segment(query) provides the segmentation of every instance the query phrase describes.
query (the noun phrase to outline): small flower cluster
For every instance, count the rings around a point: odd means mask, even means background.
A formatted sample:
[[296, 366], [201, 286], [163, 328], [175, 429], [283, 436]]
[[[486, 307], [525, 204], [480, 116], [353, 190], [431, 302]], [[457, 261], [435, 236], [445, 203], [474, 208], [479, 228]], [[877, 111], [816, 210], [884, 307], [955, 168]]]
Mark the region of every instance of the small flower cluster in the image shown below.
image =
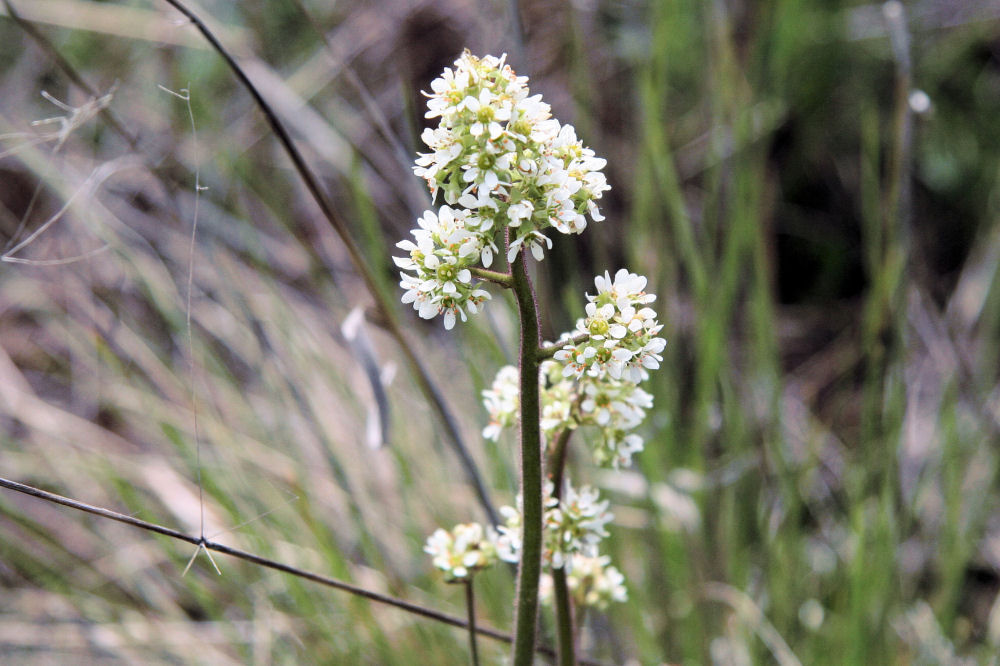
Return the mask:
[[[604, 526], [614, 518], [608, 510], [609, 501], [599, 501], [598, 490], [585, 486], [578, 491], [569, 484], [565, 484], [562, 499], [555, 497], [553, 483], [546, 482], [544, 490], [544, 507], [543, 526], [544, 534], [543, 565], [554, 569], [571, 568], [576, 554], [592, 557], [598, 556], [598, 544], [608, 534]], [[497, 551], [500, 558], [511, 563], [520, 560], [521, 538], [521, 510], [505, 505], [499, 510], [505, 519], [505, 524], [498, 527]]]
[[[601, 556], [598, 551], [599, 542], [608, 535], [606, 526], [614, 516], [608, 511], [609, 501], [599, 499], [599, 491], [586, 486], [578, 490], [565, 483], [562, 499], [555, 497], [553, 483], [547, 482], [544, 489], [544, 506], [543, 527], [544, 533], [543, 566], [548, 573], [557, 568], [566, 570], [568, 586], [578, 603], [605, 609], [610, 601], [626, 601], [627, 595], [623, 577], [606, 556]], [[522, 514], [520, 508], [504, 506], [499, 509], [506, 522], [495, 530], [477, 523], [459, 524], [450, 531], [438, 528], [428, 539], [424, 550], [433, 557], [433, 565], [443, 571], [447, 582], [467, 582], [479, 571], [488, 567], [500, 560], [515, 563], [520, 560]], [[521, 506], [520, 495], [516, 502]]]
[[[610, 565], [610, 558], [606, 556], [590, 557], [575, 553], [572, 557], [572, 565], [567, 567], [567, 586], [576, 604], [580, 606], [590, 606], [604, 611], [613, 602], [626, 602], [628, 597], [627, 590], [624, 584], [624, 575], [615, 567]], [[544, 572], [540, 580], [539, 599], [546, 604], [552, 604], [554, 585], [550, 574]]]
[[512, 427], [517, 423], [520, 402], [519, 397], [519, 372], [516, 367], [509, 365], [501, 368], [498, 372], [490, 388], [482, 391], [483, 401], [489, 416], [489, 423], [482, 432], [484, 438], [496, 441], [504, 428]]
[[645, 418], [646, 410], [652, 409], [652, 396], [631, 381], [605, 378], [602, 382], [585, 376], [579, 383], [582, 399], [577, 417], [581, 425], [593, 425], [599, 428], [600, 436], [594, 444], [592, 450], [597, 465], [609, 465], [616, 469], [630, 465], [633, 454], [642, 451], [644, 444], [641, 436], [631, 431], [638, 427]]
[[[658, 368], [665, 340], [655, 335], [662, 329], [649, 305], [656, 296], [645, 292], [646, 278], [620, 269], [612, 280], [608, 274], [596, 278], [597, 296], [588, 296], [587, 318], [578, 320], [575, 334], [563, 334], [560, 342], [564, 346], [540, 366], [541, 428], [546, 440], [551, 441], [561, 431], [586, 426], [596, 427], [599, 434], [592, 446], [595, 463], [617, 469], [630, 464], [634, 454], [643, 450], [643, 439], [633, 431], [645, 420], [646, 411], [652, 408], [652, 396], [637, 385], [648, 377], [648, 369]], [[484, 437], [496, 441], [503, 429], [516, 425], [518, 417], [518, 370], [511, 365], [500, 370], [491, 388], [482, 392], [490, 420], [483, 432]]]
[[458, 315], [465, 321], [466, 310], [475, 313], [488, 295], [473, 284], [470, 270], [480, 261], [488, 268], [498, 252], [497, 237], [505, 229], [511, 230], [506, 260], [512, 263], [521, 249], [529, 249], [538, 261], [552, 242], [543, 232], [551, 227], [564, 234], [580, 234], [587, 225], [586, 216], [596, 221], [604, 220], [596, 203], [610, 187], [601, 171], [607, 162], [580, 142], [573, 127], [551, 117], [549, 105], [541, 101], [541, 95], [530, 95], [526, 77], [517, 76], [502, 56], [477, 58], [467, 51], [432, 84], [426, 118], [439, 118], [438, 128], [426, 128], [421, 139], [433, 152], [419, 154], [413, 172], [426, 180], [434, 201], [440, 191], [446, 204], [437, 211], [425, 211], [413, 233], [418, 242], [404, 241], [397, 245], [411, 256], [393, 259], [400, 268], [404, 302], [411, 303], [424, 319], [443, 314], [446, 328], [452, 328]]
[[412, 304], [422, 318], [432, 318], [438, 314], [444, 314], [445, 329], [453, 328], [457, 314], [464, 322], [467, 318], [466, 309], [475, 314], [482, 303], [490, 298], [489, 293], [473, 285], [470, 268], [478, 262], [481, 253], [490, 252], [489, 248], [485, 248], [479, 230], [492, 221], [484, 221], [464, 210], [442, 206], [437, 213], [426, 211], [418, 221], [419, 227], [411, 231], [416, 241], [402, 240], [396, 246], [410, 254], [406, 257], [392, 257], [395, 264], [404, 271], [414, 271], [413, 275], [402, 271], [400, 286], [406, 289], [401, 302]]
[[[622, 602], [628, 600], [623, 575], [610, 564], [610, 558], [599, 554], [598, 547], [601, 540], [608, 535], [605, 527], [614, 517], [608, 510], [608, 500], [601, 501], [595, 488], [583, 487], [578, 491], [569, 484], [565, 484], [562, 499], [555, 498], [553, 483], [547, 482], [544, 489], [544, 513], [543, 517], [544, 545], [542, 554], [543, 574], [540, 583], [540, 600], [550, 604], [552, 596], [551, 571], [564, 570], [567, 577], [567, 585], [577, 604], [605, 609], [611, 601]], [[505, 505], [500, 510], [505, 519], [505, 524], [498, 527], [497, 552], [500, 559], [510, 562], [519, 562], [521, 547], [521, 510]], [[519, 508], [522, 498], [517, 497]]]
[[498, 558], [496, 543], [497, 535], [493, 529], [476, 523], [458, 524], [450, 532], [439, 528], [428, 538], [424, 551], [432, 556], [434, 566], [445, 572], [445, 581], [450, 582], [466, 582], [479, 570], [487, 568], [496, 562]]
[[645, 277], [620, 269], [612, 280], [607, 272], [595, 279], [597, 295], [587, 295], [589, 303], [585, 306], [587, 317], [577, 321], [575, 334], [564, 334], [562, 341], [566, 345], [554, 355], [556, 359], [563, 362], [565, 376], [581, 377], [586, 373], [589, 377], [623, 379], [636, 384], [648, 378], [647, 370], [658, 368], [666, 340], [657, 336], [663, 326], [657, 322], [655, 311], [645, 306], [655, 300], [655, 295], [644, 292], [647, 281]]

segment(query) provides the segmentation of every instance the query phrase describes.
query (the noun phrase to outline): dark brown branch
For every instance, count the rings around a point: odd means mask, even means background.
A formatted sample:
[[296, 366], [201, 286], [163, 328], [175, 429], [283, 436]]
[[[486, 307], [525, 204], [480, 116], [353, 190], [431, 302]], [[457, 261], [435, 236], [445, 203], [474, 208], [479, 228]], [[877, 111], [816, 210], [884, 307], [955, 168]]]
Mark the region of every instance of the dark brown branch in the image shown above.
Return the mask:
[[479, 501], [491, 524], [499, 524], [499, 518], [476, 466], [461, 437], [457, 423], [445, 404], [443, 397], [404, 335], [396, 319], [394, 308], [382, 292], [373, 272], [369, 267], [347, 224], [333, 205], [275, 112], [233, 57], [198, 16], [179, 0], [164, 0], [192, 22], [213, 48], [224, 60], [253, 98], [324, 217], [337, 234], [347, 251], [355, 267], [384, 317], [386, 328], [397, 341], [418, 384], [444, 425], [449, 441], [477, 495]]
[[[49, 56], [60, 70], [69, 78], [71, 82], [93, 99], [102, 96], [82, 78], [71, 64], [44, 35], [18, 13], [10, 0], [2, 0], [10, 18]], [[139, 144], [136, 137], [127, 131], [112, 111], [106, 108], [101, 108], [98, 113], [101, 118], [135, 150]]]
[[[268, 568], [403, 610], [407, 612], [467, 630], [470, 626], [466, 620], [400, 599], [368, 590], [324, 575], [304, 570], [209, 540], [198, 538], [170, 528], [82, 502], [28, 485], [0, 477], [0, 487], [43, 500], [152, 532]], [[506, 643], [511, 643], [513, 639], [510, 635], [488, 627], [475, 626], [475, 633]], [[556, 653], [552, 648], [539, 645], [537, 652], [551, 656]], [[581, 661], [585, 666], [599, 666], [599, 662]]]

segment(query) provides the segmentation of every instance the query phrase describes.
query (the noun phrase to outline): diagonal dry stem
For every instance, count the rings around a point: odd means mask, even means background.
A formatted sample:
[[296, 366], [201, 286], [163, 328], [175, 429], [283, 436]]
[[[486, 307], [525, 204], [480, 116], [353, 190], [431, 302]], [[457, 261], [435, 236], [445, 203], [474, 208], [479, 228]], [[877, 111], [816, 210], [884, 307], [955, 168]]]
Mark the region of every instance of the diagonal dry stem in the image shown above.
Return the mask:
[[459, 432], [458, 424], [432, 379], [397, 321], [394, 303], [383, 293], [375, 276], [355, 240], [350, 228], [329, 199], [280, 119], [239, 64], [202, 20], [180, 0], [164, 0], [190, 20], [227, 64], [253, 98], [327, 222], [337, 234], [348, 253], [351, 260], [383, 316], [387, 330], [397, 341], [419, 387], [444, 425], [447, 438], [459, 460], [483, 510], [492, 524], [498, 524], [499, 520], [485, 484]]

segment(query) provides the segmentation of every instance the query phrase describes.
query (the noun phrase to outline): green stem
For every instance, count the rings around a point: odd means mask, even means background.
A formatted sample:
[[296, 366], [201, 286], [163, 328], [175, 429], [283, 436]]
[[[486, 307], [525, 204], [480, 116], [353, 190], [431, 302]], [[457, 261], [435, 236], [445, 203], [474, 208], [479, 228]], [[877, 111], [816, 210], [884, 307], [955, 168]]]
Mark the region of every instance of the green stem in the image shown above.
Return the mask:
[[505, 288], [511, 288], [513, 281], [511, 274], [489, 270], [484, 268], [472, 267], [470, 271], [472, 275], [480, 279], [495, 283]]
[[539, 348], [536, 353], [536, 359], [543, 360], [553, 357], [556, 352], [570, 344], [578, 344], [585, 341], [589, 338], [589, 333], [578, 333], [568, 340], [547, 345]]
[[522, 522], [522, 546], [518, 574], [513, 655], [514, 666], [530, 666], [533, 661], [537, 624], [539, 579], [541, 571], [543, 508], [542, 491], [543, 480], [541, 448], [538, 345], [540, 336], [537, 307], [525, 263], [524, 253], [520, 251], [512, 266], [512, 281], [519, 312], [520, 326], [520, 435]]
[[476, 633], [476, 624], [474, 604], [473, 580], [469, 579], [465, 581], [467, 613], [470, 649], [471, 653], [471, 662], [473, 666], [479, 666], [479, 660]]
[[[558, 665], [563, 666], [576, 666], [575, 647], [575, 627], [573, 619], [573, 609], [569, 593], [565, 568], [552, 570], [554, 603], [557, 637]], [[567, 458], [568, 442], [574, 430], [566, 428], [557, 435], [549, 452], [548, 465], [548, 473], [554, 485], [553, 496], [561, 500], [565, 467]]]
[[547, 464], [548, 474], [554, 486], [554, 497], [561, 499], [563, 481], [567, 455], [568, 442], [573, 432], [571, 428], [566, 428], [557, 435], [550, 449]]
[[558, 665], [563, 666], [576, 666], [575, 647], [575, 635], [573, 619], [573, 609], [569, 593], [565, 568], [552, 569], [553, 590], [556, 620]]

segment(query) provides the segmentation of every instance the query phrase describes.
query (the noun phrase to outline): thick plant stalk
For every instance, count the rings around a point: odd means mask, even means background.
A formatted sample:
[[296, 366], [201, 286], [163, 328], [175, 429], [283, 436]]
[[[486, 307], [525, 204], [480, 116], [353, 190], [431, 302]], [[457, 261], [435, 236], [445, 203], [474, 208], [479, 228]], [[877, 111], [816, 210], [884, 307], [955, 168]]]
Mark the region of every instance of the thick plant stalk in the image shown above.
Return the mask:
[[513, 656], [514, 666], [528, 666], [532, 664], [537, 626], [538, 592], [541, 569], [543, 509], [542, 484], [543, 480], [540, 425], [539, 362], [537, 352], [539, 345], [539, 329], [537, 308], [525, 265], [525, 253], [521, 251], [512, 265], [513, 288], [518, 306], [520, 325], [520, 444], [522, 515], [522, 544], [517, 586]]

